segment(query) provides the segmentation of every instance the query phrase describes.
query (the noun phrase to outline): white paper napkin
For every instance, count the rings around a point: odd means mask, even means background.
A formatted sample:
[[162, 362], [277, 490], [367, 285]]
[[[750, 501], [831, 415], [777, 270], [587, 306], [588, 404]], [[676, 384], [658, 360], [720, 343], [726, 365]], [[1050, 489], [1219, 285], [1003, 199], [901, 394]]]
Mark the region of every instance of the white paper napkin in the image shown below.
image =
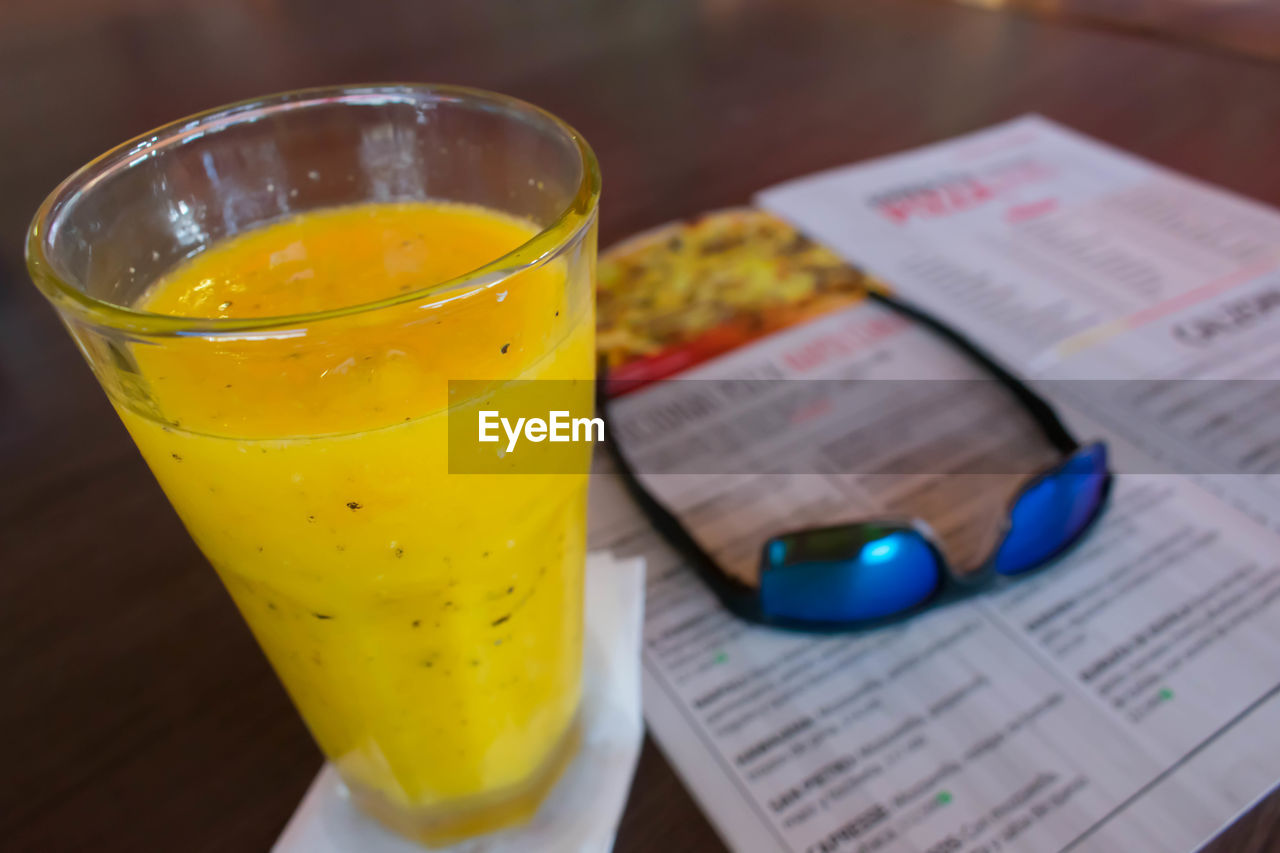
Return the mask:
[[[443, 848], [454, 853], [533, 853], [540, 850], [561, 853], [606, 853], [610, 851], [632, 779], [643, 736], [640, 693], [640, 651], [643, 604], [644, 560], [636, 558], [620, 561], [603, 551], [587, 555], [585, 596], [586, 618], [581, 748], [535, 816], [524, 825]], [[355, 809], [333, 766], [325, 764], [273, 848], [274, 853], [421, 853], [422, 847], [390, 833]]]

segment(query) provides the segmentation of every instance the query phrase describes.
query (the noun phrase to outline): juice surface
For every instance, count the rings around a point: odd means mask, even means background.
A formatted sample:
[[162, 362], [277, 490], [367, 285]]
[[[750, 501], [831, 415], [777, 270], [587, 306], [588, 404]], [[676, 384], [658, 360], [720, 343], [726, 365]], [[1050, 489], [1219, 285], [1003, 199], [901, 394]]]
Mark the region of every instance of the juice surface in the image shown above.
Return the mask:
[[450, 475], [445, 455], [449, 379], [494, 380], [484, 407], [501, 409], [505, 382], [516, 378], [592, 380], [593, 321], [589, 298], [572, 300], [562, 260], [499, 281], [412, 299], [419, 289], [467, 272], [519, 246], [534, 233], [530, 225], [476, 207], [415, 203], [358, 206], [310, 213], [214, 245], [156, 284], [139, 307], [152, 312], [211, 317], [277, 316], [367, 303], [404, 294], [405, 304], [306, 324], [298, 334], [243, 335], [227, 340], [195, 339], [135, 350], [145, 403], [117, 404], [118, 412], [198, 545], [215, 567], [323, 750], [348, 780], [403, 808], [428, 808], [516, 787], [546, 762], [571, 727], [579, 696], [586, 474]]

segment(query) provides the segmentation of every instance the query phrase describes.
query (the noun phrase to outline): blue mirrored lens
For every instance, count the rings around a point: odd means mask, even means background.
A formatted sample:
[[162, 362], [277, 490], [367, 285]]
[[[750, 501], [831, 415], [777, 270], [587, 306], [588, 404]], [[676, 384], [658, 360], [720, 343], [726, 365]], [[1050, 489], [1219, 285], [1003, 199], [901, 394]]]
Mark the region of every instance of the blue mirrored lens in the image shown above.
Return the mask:
[[1108, 475], [1106, 446], [1101, 444], [1092, 444], [1080, 449], [1056, 468], [1029, 485], [1016, 501], [1011, 511], [1009, 533], [999, 548], [994, 563], [995, 572], [1006, 575], [1014, 575], [1036, 567], [1070, 544], [1084, 529], [1100, 508]]
[[930, 597], [939, 587], [941, 569], [934, 551], [917, 532], [909, 530], [878, 531], [869, 525], [852, 525], [848, 527], [799, 533], [773, 539], [764, 547], [760, 594], [763, 612], [768, 617], [810, 622], [843, 623], [874, 620], [906, 611]]

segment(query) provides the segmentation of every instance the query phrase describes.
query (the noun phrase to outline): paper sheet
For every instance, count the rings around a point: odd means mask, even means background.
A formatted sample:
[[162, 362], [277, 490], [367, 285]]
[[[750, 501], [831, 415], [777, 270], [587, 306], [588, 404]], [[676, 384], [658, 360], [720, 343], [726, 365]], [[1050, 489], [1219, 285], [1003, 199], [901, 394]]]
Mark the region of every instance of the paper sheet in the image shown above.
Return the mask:
[[[729, 615], [636, 512], [611, 476], [598, 477], [593, 487], [592, 544], [648, 557], [643, 704], [650, 729], [730, 847], [741, 852], [836, 853], [1194, 849], [1280, 780], [1280, 537], [1266, 526], [1280, 511], [1258, 472], [1201, 466], [1194, 475], [1164, 475], [1151, 450], [1195, 452], [1166, 416], [1120, 417], [1085, 384], [1049, 384], [1081, 436], [1106, 436], [1122, 469], [1108, 513], [1086, 542], [1050, 570], [990, 596], [938, 610], [901, 627], [848, 636], [814, 637], [749, 627]], [[763, 193], [761, 200], [917, 301], [965, 328], [1016, 368], [1043, 379], [1270, 375], [1271, 332], [1211, 333], [1213, 353], [1182, 353], [1156, 333], [1191, 312], [1222, 311], [1218, 301], [1272, 286], [1266, 266], [1280, 242], [1280, 215], [1216, 193], [1032, 118], [929, 149], [831, 173]], [[650, 485], [695, 522], [705, 545], [730, 566], [750, 562], [753, 537], [791, 522], [846, 517], [927, 493], [928, 464], [905, 476], [876, 464], [877, 455], [938, 453], [942, 432], [880, 428], [900, 445], [857, 449], [857, 464], [833, 462], [870, 415], [824, 404], [816, 377], [881, 379], [900, 390], [903, 377], [962, 378], [973, 368], [918, 329], [885, 323], [884, 308], [868, 304], [789, 329], [615, 402], [614, 420], [636, 422], [676, 404], [697, 380], [768, 376], [796, 380], [814, 396], [793, 429], [769, 431], [757, 407], [793, 404], [752, 395], [701, 412], [681, 428], [634, 433]], [[696, 435], [709, 429], [733, 442], [743, 461], [699, 474]], [[957, 406], [944, 381], [910, 405], [913, 425], [943, 424]], [[1127, 205], [1151, 221], [1096, 227], [1096, 211]], [[872, 412], [907, 404], [895, 393], [888, 401], [860, 395]], [[1017, 232], [1040, 219], [1044, 248]], [[963, 500], [940, 510], [963, 528]], [[1245, 327], [1265, 327], [1268, 311], [1255, 308]], [[1054, 251], [1087, 255], [1074, 270]], [[1092, 275], [1097, 288], [1080, 295], [1080, 282]], [[1159, 319], [1136, 322], [1158, 304]]]
[[1053, 382], [1052, 396], [1067, 398], [1178, 471], [1195, 472], [1204, 486], [1280, 530], [1280, 307], [1280, 212], [1143, 161], [1034, 115], [947, 142], [791, 182], [762, 192], [757, 200], [968, 333], [1029, 378]]

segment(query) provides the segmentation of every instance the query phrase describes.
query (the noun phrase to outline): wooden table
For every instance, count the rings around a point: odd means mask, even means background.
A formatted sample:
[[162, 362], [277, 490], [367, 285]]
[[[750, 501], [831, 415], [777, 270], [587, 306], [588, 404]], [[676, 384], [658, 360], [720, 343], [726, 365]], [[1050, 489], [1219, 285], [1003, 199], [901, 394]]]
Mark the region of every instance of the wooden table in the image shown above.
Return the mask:
[[[1145, 157], [1280, 206], [1280, 65], [1135, 34], [921, 0], [700, 0], [696, 2], [584, 2], [354, 3], [269, 0], [42, 0], [5, 5], [0, 17], [0, 549], [0, 729], [7, 737], [0, 805], [0, 848], [25, 851], [266, 850], [320, 765], [320, 756], [229, 601], [159, 491], [66, 334], [26, 280], [20, 249], [23, 228], [40, 199], [67, 172], [117, 142], [181, 114], [250, 95], [307, 85], [376, 80], [461, 82], [510, 92], [543, 105], [580, 127], [599, 153], [605, 176], [601, 237], [606, 243], [671, 218], [746, 201], [753, 190], [782, 179], [962, 133], [1024, 112], [1038, 111]], [[618, 851], [701, 851], [723, 848], [657, 749], [647, 742], [617, 845]], [[1272, 796], [1215, 844], [1214, 851], [1280, 849], [1280, 797]]]

